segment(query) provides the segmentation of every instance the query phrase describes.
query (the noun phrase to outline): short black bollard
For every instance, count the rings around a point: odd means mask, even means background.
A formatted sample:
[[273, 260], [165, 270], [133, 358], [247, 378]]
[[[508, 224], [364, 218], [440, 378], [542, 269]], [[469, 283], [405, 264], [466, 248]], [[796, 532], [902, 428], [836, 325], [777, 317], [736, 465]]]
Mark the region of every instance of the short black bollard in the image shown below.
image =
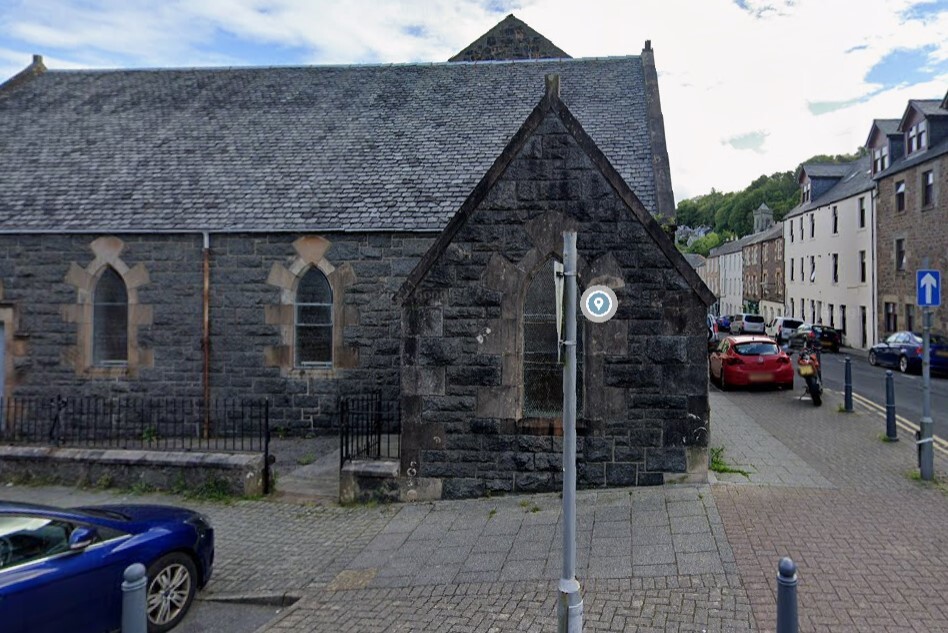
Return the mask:
[[851, 358], [847, 355], [845, 358], [845, 384], [844, 407], [846, 412], [853, 412], [853, 399], [852, 376]]
[[797, 577], [796, 572], [796, 566], [789, 557], [783, 557], [778, 564], [777, 587], [777, 633], [798, 633]]
[[894, 378], [892, 370], [886, 370], [886, 440], [892, 442], [898, 441], [896, 423], [894, 387]]
[[124, 572], [124, 580], [121, 587], [123, 593], [122, 600], [122, 606], [121, 633], [147, 633], [146, 592], [147, 579], [145, 566], [139, 563], [134, 563], [126, 568]]

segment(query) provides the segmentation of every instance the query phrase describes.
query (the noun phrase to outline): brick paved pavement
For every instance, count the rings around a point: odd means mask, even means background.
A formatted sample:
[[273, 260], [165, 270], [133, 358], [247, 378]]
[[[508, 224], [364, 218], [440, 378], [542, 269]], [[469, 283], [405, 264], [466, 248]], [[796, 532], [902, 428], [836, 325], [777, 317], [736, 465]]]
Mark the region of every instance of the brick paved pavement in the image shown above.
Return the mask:
[[[761, 631], [772, 631], [775, 620], [774, 559], [788, 554], [798, 563], [800, 583], [800, 631], [948, 632], [948, 577], [945, 573], [945, 556], [948, 551], [948, 490], [912, 479], [917, 467], [914, 441], [907, 438], [896, 444], [883, 443], [884, 419], [865, 409], [848, 415], [837, 410], [841, 397], [831, 394], [821, 409], [785, 394], [734, 393], [727, 396], [730, 405], [721, 406], [722, 395], [713, 396], [713, 412], [729, 412], [725, 418], [714, 417], [720, 426], [757, 426], [756, 434], [787, 447], [783, 456], [769, 451], [739, 453], [739, 460], [752, 470], [781, 470], [783, 462], [796, 465], [801, 461], [818, 473], [811, 486], [801, 482], [763, 486], [731, 478], [727, 484], [713, 486], [713, 493]], [[935, 464], [943, 482], [948, 464], [940, 453]]]
[[[711, 446], [725, 446], [725, 460], [750, 471], [750, 476], [718, 475], [713, 484], [580, 492], [577, 574], [583, 585], [586, 631], [772, 631], [775, 623], [774, 578], [777, 560], [791, 554], [800, 567], [801, 631], [948, 631], [948, 611], [943, 605], [948, 581], [937, 563], [944, 558], [948, 497], [942, 490], [912, 480], [914, 443], [881, 443], [883, 422], [872, 413], [838, 414], [834, 395], [819, 409], [787, 392], [714, 394], [712, 398]], [[555, 626], [555, 592], [561, 564], [560, 501], [556, 494], [359, 508], [299, 504], [268, 500], [223, 504], [194, 503], [164, 496], [129, 497], [112, 493], [55, 488], [4, 487], [0, 497], [52, 503], [167, 502], [193, 506], [210, 516], [218, 532], [218, 565], [208, 595], [295, 593], [304, 597], [266, 629], [282, 633], [320, 631], [487, 631], [552, 630]], [[938, 472], [948, 470], [939, 455]]]

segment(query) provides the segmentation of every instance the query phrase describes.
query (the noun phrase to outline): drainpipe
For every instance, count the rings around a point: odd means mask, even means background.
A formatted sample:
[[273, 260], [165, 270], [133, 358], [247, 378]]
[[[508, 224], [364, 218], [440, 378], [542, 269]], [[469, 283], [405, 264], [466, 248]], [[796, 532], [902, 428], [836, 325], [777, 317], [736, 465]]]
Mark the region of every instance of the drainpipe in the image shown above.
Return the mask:
[[211, 409], [210, 378], [209, 374], [210, 364], [210, 245], [209, 232], [203, 231], [203, 238], [203, 326], [202, 337], [203, 365], [203, 377], [204, 423], [203, 435], [205, 439], [209, 438], [211, 430], [210, 409]]

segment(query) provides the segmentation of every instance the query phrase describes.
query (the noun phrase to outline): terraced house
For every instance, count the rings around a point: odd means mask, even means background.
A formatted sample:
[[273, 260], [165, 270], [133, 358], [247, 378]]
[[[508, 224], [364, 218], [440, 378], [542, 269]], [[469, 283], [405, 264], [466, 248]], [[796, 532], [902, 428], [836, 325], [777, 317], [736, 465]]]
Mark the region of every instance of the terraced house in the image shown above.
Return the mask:
[[[948, 272], [948, 92], [943, 99], [909, 101], [900, 120], [876, 121], [866, 144], [872, 155], [872, 178], [876, 186], [878, 273], [877, 321], [880, 335], [902, 330], [920, 331], [923, 326], [919, 310], [916, 306], [916, 270], [926, 268], [941, 270], [943, 280]], [[934, 331], [948, 332], [948, 310], [945, 306], [946, 296], [942, 288], [942, 307], [934, 311]]]
[[551, 490], [559, 486], [561, 414], [554, 277], [566, 229], [578, 231], [580, 287], [601, 283], [613, 288], [621, 304], [616, 318], [600, 326], [583, 322], [580, 382], [580, 482], [585, 486], [660, 484], [668, 478], [701, 477], [707, 464], [708, 412], [705, 313], [714, 297], [674, 247], [663, 226], [672, 225], [673, 201], [654, 53], [648, 41], [638, 56], [574, 60], [512, 15], [468, 48], [450, 63], [334, 67], [63, 71], [46, 69], [41, 58], [0, 88], [0, 330], [3, 395], [10, 396], [153, 394], [195, 398], [259, 396], [269, 399], [271, 424], [293, 429], [333, 430], [340, 396], [375, 392], [402, 411], [401, 469], [436, 482], [437, 495], [457, 497], [512, 490]]

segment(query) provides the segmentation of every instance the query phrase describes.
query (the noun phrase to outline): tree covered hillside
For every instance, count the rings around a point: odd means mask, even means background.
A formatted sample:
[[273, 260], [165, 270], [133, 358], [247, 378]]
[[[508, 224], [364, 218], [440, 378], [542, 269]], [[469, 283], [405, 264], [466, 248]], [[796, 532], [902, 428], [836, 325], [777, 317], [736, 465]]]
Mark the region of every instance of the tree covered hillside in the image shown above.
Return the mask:
[[779, 221], [800, 202], [800, 192], [796, 176], [803, 163], [842, 163], [854, 161], [865, 153], [865, 148], [860, 148], [855, 154], [834, 156], [818, 155], [807, 160], [792, 171], [780, 172], [767, 176], [763, 174], [742, 191], [722, 193], [713, 189], [710, 193], [679, 202], [676, 211], [676, 225], [689, 227], [710, 226], [713, 231], [693, 244], [687, 251], [707, 255], [709, 250], [724, 242], [727, 237], [735, 236], [741, 237], [753, 231], [753, 211], [763, 203], [773, 210], [775, 221]]

